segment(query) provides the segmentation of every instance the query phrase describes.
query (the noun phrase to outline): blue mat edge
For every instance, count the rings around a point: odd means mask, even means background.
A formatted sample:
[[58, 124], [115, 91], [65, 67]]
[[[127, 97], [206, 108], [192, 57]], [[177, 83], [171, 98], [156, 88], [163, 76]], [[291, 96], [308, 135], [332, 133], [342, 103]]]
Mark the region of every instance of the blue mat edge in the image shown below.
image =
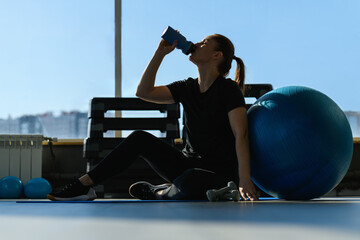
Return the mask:
[[[18, 203], [90, 203], [94, 204], [115, 203], [153, 203], [172, 202], [210, 202], [207, 200], [135, 200], [127, 200], [123, 199], [125, 200], [105, 200], [85, 201], [60, 201], [40, 200], [20, 200], [15, 202]], [[260, 198], [260, 200], [279, 200], [276, 198]], [[230, 202], [228, 201], [219, 201], [222, 202]]]

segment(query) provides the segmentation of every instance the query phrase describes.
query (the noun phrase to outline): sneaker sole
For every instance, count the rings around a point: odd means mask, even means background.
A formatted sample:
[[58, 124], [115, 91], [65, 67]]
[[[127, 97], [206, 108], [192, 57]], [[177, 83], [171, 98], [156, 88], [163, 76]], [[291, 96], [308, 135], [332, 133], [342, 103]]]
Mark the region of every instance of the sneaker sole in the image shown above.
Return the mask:
[[63, 198], [55, 197], [51, 195], [47, 195], [47, 199], [54, 201], [92, 201], [96, 199], [96, 197], [92, 198], [88, 198], [90, 197], [86, 195], [83, 195], [71, 198]]
[[75, 196], [77, 197], [66, 198], [56, 197], [50, 194], [47, 195], [47, 199], [54, 201], [91, 201], [97, 198], [97, 196], [95, 192], [91, 187], [86, 195]]

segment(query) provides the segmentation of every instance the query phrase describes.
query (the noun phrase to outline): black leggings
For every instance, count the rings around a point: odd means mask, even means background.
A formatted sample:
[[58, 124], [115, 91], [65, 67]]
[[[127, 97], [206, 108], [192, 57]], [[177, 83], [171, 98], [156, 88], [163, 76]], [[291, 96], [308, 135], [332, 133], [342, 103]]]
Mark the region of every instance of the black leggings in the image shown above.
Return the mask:
[[110, 153], [92, 170], [88, 174], [95, 184], [100, 183], [108, 178], [117, 175], [126, 169], [139, 157], [143, 159], [155, 170], [157, 174], [172, 185], [163, 192], [162, 199], [172, 199], [176, 200], [185, 199], [206, 199], [206, 191], [209, 189], [217, 189], [226, 186], [227, 182], [225, 177], [212, 171], [204, 169], [204, 159], [191, 158], [187, 157], [178, 149], [148, 133], [143, 131], [136, 131], [131, 134]]

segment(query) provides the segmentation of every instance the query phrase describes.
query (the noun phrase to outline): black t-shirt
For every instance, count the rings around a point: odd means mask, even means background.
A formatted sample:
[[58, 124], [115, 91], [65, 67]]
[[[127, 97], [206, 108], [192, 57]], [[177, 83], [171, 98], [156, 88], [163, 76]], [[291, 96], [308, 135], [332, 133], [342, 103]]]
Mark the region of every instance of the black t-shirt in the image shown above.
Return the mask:
[[195, 157], [203, 160], [203, 166], [207, 169], [223, 174], [232, 178], [238, 176], [237, 159], [235, 148], [235, 139], [230, 124], [228, 116], [228, 112], [238, 107], [245, 107], [245, 100], [238, 84], [232, 80], [219, 76], [213, 83], [206, 92], [201, 93], [198, 83], [198, 79], [189, 78], [186, 80], [173, 82], [167, 86], [171, 93], [175, 102], [181, 102], [184, 110], [184, 126], [183, 133], [186, 144], [183, 153], [190, 157]]

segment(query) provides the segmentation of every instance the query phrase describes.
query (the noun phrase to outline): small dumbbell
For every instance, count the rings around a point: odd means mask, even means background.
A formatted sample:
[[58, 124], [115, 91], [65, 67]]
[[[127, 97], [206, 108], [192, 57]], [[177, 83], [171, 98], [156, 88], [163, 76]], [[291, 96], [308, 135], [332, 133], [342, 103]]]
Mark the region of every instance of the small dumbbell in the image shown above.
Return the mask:
[[239, 190], [231, 190], [231, 191], [224, 194], [220, 199], [221, 200], [227, 200], [236, 201], [240, 201], [240, 197], [241, 198]]
[[224, 200], [228, 200], [239, 201], [240, 199], [240, 194], [238, 189], [236, 185], [233, 181], [229, 182], [228, 182], [227, 186], [218, 190], [212, 189], [207, 191], [206, 193], [208, 200], [212, 202], [215, 201]]

